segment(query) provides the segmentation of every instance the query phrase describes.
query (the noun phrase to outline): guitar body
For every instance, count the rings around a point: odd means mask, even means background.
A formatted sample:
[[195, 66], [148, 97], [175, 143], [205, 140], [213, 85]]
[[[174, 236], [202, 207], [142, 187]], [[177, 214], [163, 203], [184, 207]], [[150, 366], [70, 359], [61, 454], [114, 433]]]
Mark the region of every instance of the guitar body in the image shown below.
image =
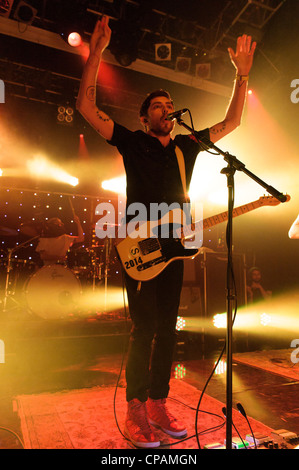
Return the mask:
[[[198, 249], [194, 248], [185, 248], [181, 237], [174, 237], [174, 231], [182, 226], [175, 223], [169, 223], [169, 214], [167, 214], [156, 222], [150, 221], [142, 223], [137, 232], [132, 233], [116, 245], [116, 249], [120, 260], [125, 271], [132, 278], [139, 281], [147, 281], [152, 279], [162, 272], [169, 263], [177, 259], [193, 258], [198, 253]], [[138, 233], [146, 234], [146, 237], [138, 236]]]
[[[148, 221], [141, 224], [137, 231], [131, 233], [116, 245], [116, 250], [123, 267], [125, 271], [129, 276], [138, 281], [147, 281], [152, 279], [162, 272], [165, 267], [174, 260], [179, 259], [191, 258], [195, 256], [199, 253], [199, 249], [191, 247], [185, 248], [184, 244], [185, 240], [189, 240], [194, 234], [218, 224], [227, 221], [228, 212], [224, 212], [195, 223], [189, 227], [185, 225], [184, 217], [184, 213], [177, 209], [168, 213], [156, 222], [152, 221]], [[263, 206], [275, 206], [281, 203], [277, 198], [267, 196], [259, 198], [260, 199], [233, 209], [233, 217], [239, 216]], [[286, 201], [290, 201], [290, 196], [286, 195]]]

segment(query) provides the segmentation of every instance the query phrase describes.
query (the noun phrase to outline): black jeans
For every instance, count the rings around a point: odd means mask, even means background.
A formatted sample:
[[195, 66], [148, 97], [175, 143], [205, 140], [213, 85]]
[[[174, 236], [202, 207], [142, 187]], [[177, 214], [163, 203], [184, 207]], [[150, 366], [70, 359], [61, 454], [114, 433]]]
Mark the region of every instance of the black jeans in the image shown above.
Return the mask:
[[148, 396], [153, 399], [167, 398], [169, 390], [169, 383], [174, 350], [176, 342], [176, 324], [182, 286], [184, 265], [182, 260], [176, 260], [171, 263], [153, 280], [142, 282], [140, 292], [137, 291], [138, 282], [126, 275], [125, 278], [128, 297], [130, 316], [133, 324], [131, 333], [126, 370], [127, 391], [126, 395], [127, 401], [137, 398], [143, 402], [147, 400]]

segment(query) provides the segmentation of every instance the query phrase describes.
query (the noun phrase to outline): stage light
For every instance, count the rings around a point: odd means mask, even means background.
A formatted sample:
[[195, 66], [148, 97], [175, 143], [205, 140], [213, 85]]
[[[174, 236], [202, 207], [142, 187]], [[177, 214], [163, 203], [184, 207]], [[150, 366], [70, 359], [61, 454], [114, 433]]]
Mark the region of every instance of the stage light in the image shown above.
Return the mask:
[[37, 13], [37, 10], [27, 3], [25, 1], [21, 0], [17, 6], [15, 11], [14, 14], [14, 18], [28, 25], [32, 24], [33, 21]]
[[253, 94], [253, 90], [251, 89], [248, 90], [248, 95], [252, 95]]
[[85, 160], [89, 159], [89, 154], [88, 149], [85, 142], [84, 136], [85, 135], [81, 133], [79, 136], [79, 142], [78, 157], [83, 160]]
[[185, 328], [186, 324], [186, 322], [184, 318], [179, 316], [177, 318], [176, 329], [177, 331], [181, 331]]
[[68, 174], [67, 172], [48, 161], [45, 157], [41, 156], [35, 156], [35, 157], [27, 161], [27, 168], [30, 174], [41, 179], [50, 180], [64, 183], [68, 184], [72, 186], [77, 186], [79, 182], [78, 178]]
[[191, 58], [185, 57], [177, 57], [176, 62], [176, 70], [177, 72], [188, 73], [190, 72], [191, 64]]
[[215, 328], [226, 328], [227, 324], [227, 315], [224, 313], [220, 313], [222, 314], [215, 314], [213, 317], [213, 323]]
[[[222, 360], [220, 360], [215, 369], [215, 375], [221, 375], [225, 373], [227, 368], [227, 364], [226, 361]], [[213, 364], [216, 365], [216, 362]]]
[[271, 322], [271, 316], [266, 313], [262, 313], [260, 317], [260, 323], [264, 326], [266, 326], [270, 324]]
[[81, 45], [82, 44], [82, 40], [81, 35], [77, 32], [71, 32], [68, 36], [68, 43], [73, 47], [77, 47]]
[[122, 176], [110, 180], [106, 180], [101, 183], [101, 187], [106, 190], [122, 195], [126, 195], [126, 176]]
[[73, 124], [73, 120], [74, 110], [72, 107], [67, 105], [67, 106], [60, 105], [57, 109], [58, 114], [57, 115], [57, 122], [60, 124], [71, 125]]
[[171, 43], [158, 43], [156, 44], [155, 45], [155, 60], [158, 61], [170, 61], [171, 59]]
[[177, 364], [174, 371], [174, 378], [177, 379], [181, 379], [185, 377], [186, 375], [186, 368], [185, 366], [181, 364]]
[[82, 295], [82, 304], [80, 309], [84, 315], [84, 312], [89, 315], [90, 311], [96, 310], [98, 315], [107, 312], [111, 312], [116, 310], [121, 310], [128, 301], [126, 292], [123, 292], [122, 288], [111, 286], [109, 288], [109, 294], [106, 290], [104, 286], [94, 290], [92, 288], [88, 289], [85, 289]]
[[59, 2], [59, 8], [57, 8], [57, 13], [56, 30], [64, 41], [66, 43], [72, 47], [78, 47], [83, 45], [83, 40], [85, 32], [85, 20], [87, 12], [87, 8], [86, 1], [63, 0], [63, 2]]
[[211, 78], [211, 64], [209, 63], [198, 63], [200, 64], [196, 64], [196, 69], [195, 73], [196, 77], [203, 79], [208, 80]]

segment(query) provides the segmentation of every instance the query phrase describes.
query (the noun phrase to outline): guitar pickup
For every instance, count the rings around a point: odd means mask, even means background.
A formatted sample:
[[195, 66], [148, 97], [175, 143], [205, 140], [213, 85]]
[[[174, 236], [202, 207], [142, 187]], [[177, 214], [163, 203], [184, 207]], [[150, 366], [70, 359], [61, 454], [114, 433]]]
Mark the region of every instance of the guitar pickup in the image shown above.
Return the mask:
[[142, 264], [143, 265], [138, 265], [137, 270], [139, 271], [143, 271], [163, 262], [165, 262], [165, 257], [163, 256], [161, 257], [160, 257]]
[[143, 255], [147, 255], [161, 249], [161, 246], [158, 238], [153, 237], [155, 238], [148, 238], [139, 242], [138, 244], [141, 251]]

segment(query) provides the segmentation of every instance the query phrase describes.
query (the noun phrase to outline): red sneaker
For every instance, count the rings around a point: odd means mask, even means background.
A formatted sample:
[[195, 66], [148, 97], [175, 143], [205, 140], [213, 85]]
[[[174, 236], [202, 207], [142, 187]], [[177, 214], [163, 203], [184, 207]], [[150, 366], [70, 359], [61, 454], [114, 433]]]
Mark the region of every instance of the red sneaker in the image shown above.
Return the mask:
[[149, 398], [147, 403], [147, 407], [149, 422], [155, 426], [159, 427], [166, 433], [174, 437], [181, 437], [187, 435], [187, 430], [184, 424], [178, 421], [169, 411], [166, 406], [166, 398], [162, 399], [154, 400]]
[[153, 431], [149, 423], [147, 416], [147, 411], [145, 403], [141, 402], [137, 399], [134, 399], [128, 402], [128, 407], [124, 430], [124, 433], [129, 440], [137, 447], [146, 448], [151, 448], [160, 446], [160, 442]]

